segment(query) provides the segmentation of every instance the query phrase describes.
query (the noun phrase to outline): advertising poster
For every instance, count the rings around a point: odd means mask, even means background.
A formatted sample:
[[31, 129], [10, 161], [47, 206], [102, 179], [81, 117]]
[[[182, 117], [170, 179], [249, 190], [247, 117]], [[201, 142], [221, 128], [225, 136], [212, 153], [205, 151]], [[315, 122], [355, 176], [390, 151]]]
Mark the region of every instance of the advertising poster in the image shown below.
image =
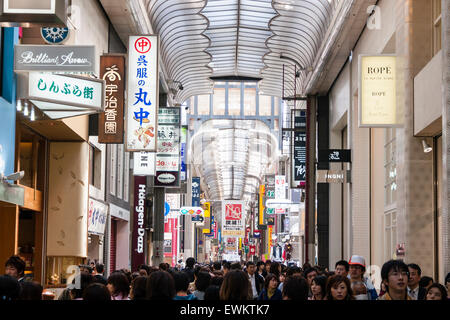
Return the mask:
[[240, 201], [222, 201], [222, 236], [227, 237], [233, 236], [236, 237], [245, 237], [245, 228], [244, 224], [245, 212], [244, 202]]

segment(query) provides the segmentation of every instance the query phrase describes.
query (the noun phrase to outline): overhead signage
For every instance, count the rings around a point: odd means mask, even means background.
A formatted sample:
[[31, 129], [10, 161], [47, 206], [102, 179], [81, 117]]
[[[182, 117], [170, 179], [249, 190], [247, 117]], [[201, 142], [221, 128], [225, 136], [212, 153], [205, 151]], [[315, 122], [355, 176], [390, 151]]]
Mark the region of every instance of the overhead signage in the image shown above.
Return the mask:
[[244, 215], [245, 215], [244, 209], [245, 209], [243, 201], [222, 201], [222, 234], [224, 237], [226, 236], [245, 237]]
[[132, 257], [132, 269], [137, 270], [138, 266], [145, 263], [145, 253], [144, 249], [145, 239], [145, 221], [146, 217], [145, 202], [147, 190], [146, 177], [134, 177], [135, 184], [134, 191], [134, 213], [133, 218], [132, 251], [131, 255]]
[[396, 84], [397, 80], [396, 69], [396, 57], [392, 55], [381, 55], [373, 56], [359, 55], [359, 75], [360, 79], [359, 96], [359, 127], [393, 127], [398, 126], [398, 116], [396, 100], [397, 99]]
[[192, 206], [200, 207], [200, 194], [201, 190], [200, 183], [200, 178], [198, 177], [192, 177], [192, 185], [191, 183], [192, 189]]
[[286, 194], [288, 187], [287, 180], [286, 182], [286, 177], [281, 175], [276, 175], [275, 178], [275, 198], [278, 199], [286, 199]]
[[96, 71], [95, 66], [95, 46], [41, 45], [15, 45], [14, 50], [14, 72], [29, 72], [33, 71], [44, 72], [64, 72], [93, 73]]
[[90, 198], [89, 200], [88, 223], [88, 232], [93, 234], [102, 235], [105, 233], [105, 229], [108, 211], [108, 205], [98, 201]]
[[133, 165], [133, 175], [138, 176], [154, 176], [155, 174], [156, 160], [155, 161], [156, 155], [157, 154], [150, 152], [134, 152], [133, 155], [134, 159], [133, 160], [134, 167]]
[[128, 221], [130, 220], [130, 212], [127, 210], [110, 203], [109, 206], [109, 210], [111, 217], [117, 218], [121, 220]]
[[181, 159], [180, 174], [180, 180], [182, 181], [186, 181], [186, 149], [187, 133], [187, 129], [186, 127], [182, 127], [181, 130], [181, 138], [180, 155]]
[[124, 105], [125, 61], [124, 56], [100, 56], [100, 76], [105, 82], [105, 91], [104, 112], [99, 114], [99, 134], [98, 139], [99, 143], [108, 143], [123, 144], [124, 126]]
[[294, 129], [292, 148], [292, 162], [291, 160], [292, 168], [292, 172], [291, 187], [296, 188], [305, 187], [306, 183], [306, 131], [300, 129], [306, 128], [306, 111], [294, 110], [294, 119], [296, 119], [294, 123]]
[[265, 201], [264, 197], [265, 191], [265, 185], [260, 185], [259, 192], [259, 210], [258, 221], [258, 225], [264, 225], [264, 207]]
[[159, 41], [158, 36], [129, 36], [128, 56], [127, 91], [128, 99], [126, 117], [126, 147], [127, 151], [140, 151], [157, 152], [156, 135], [157, 135], [158, 95], [159, 82], [158, 77], [158, 63]]
[[174, 187], [179, 187], [180, 181], [179, 177], [180, 175], [180, 107], [174, 107], [168, 108], [164, 107], [160, 107], [158, 111], [157, 149], [156, 160], [156, 169], [155, 186]]
[[102, 80], [92, 79], [84, 77], [60, 75], [56, 74], [30, 72], [26, 82], [20, 84], [24, 87], [18, 94], [18, 99], [28, 99], [45, 114], [52, 119], [57, 119], [81, 115], [101, 112], [103, 110], [105, 82]]
[[340, 163], [351, 162], [351, 150], [331, 149], [329, 150], [319, 150], [318, 153], [318, 162]]
[[318, 183], [338, 183], [336, 184], [350, 183], [351, 181], [351, 171], [349, 170], [317, 170], [316, 177], [317, 184]]
[[180, 214], [185, 215], [199, 216], [204, 214], [204, 212], [203, 208], [199, 207], [181, 207], [180, 210]]
[[42, 27], [41, 30], [41, 35], [45, 42], [52, 45], [64, 43], [67, 39], [69, 34], [69, 28], [51, 27]]

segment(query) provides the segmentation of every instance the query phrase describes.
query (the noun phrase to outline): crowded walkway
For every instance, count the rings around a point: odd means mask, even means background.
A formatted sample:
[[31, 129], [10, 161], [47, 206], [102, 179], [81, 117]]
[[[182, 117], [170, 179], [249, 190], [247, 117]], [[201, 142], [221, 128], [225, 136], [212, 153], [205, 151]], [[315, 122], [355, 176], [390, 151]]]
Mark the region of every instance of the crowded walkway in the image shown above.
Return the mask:
[[19, 256], [13, 256], [5, 262], [5, 275], [0, 276], [0, 300], [6, 301], [23, 300], [74, 300], [97, 301], [122, 300], [193, 300], [216, 301], [254, 300], [259, 301], [292, 300], [410, 300], [448, 300], [450, 288], [450, 273], [446, 276], [444, 285], [436, 282], [430, 277], [422, 275], [420, 266], [414, 263], [407, 264], [401, 260], [389, 260], [381, 268], [381, 290], [377, 290], [371, 280], [365, 276], [366, 266], [364, 256], [353, 255], [349, 261], [343, 260], [336, 262], [334, 272], [320, 266], [312, 266], [307, 262], [301, 267], [291, 264], [287, 265], [273, 261], [241, 262], [218, 261], [208, 264], [198, 264], [191, 256], [184, 263], [181, 259], [175, 268], [164, 262], [157, 266], [140, 265], [137, 270], [130, 271], [126, 269], [116, 270], [106, 279], [103, 275], [103, 264], [97, 264], [93, 267], [81, 264], [79, 280], [75, 279], [67, 287], [59, 297], [55, 297], [51, 292], [46, 290], [38, 283], [24, 276], [25, 263]]

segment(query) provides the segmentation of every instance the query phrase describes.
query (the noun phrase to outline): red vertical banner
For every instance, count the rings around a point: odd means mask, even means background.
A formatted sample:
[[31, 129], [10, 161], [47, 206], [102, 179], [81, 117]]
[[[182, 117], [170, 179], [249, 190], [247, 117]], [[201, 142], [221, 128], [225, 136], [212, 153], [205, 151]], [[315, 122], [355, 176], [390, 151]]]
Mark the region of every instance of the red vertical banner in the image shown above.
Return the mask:
[[172, 267], [176, 267], [175, 266], [177, 262], [177, 249], [178, 235], [177, 230], [178, 218], [174, 218], [170, 220], [174, 221], [172, 223]]
[[140, 264], [145, 264], [145, 222], [146, 218], [145, 209], [145, 202], [147, 189], [146, 182], [146, 177], [134, 176], [134, 208], [133, 221], [132, 244], [132, 255], [131, 259], [132, 267], [132, 271], [136, 271]]

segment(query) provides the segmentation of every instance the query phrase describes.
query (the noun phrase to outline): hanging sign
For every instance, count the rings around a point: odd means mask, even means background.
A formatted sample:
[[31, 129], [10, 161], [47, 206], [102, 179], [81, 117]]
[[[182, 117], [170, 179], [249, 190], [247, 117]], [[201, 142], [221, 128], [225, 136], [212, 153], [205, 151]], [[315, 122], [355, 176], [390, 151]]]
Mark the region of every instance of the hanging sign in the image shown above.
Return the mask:
[[225, 238], [225, 236], [230, 236], [243, 237], [245, 236], [244, 215], [244, 202], [240, 201], [222, 201], [222, 234]]
[[98, 139], [99, 143], [108, 143], [123, 144], [124, 124], [123, 118], [124, 114], [124, 90], [125, 60], [124, 56], [100, 56], [100, 76], [105, 82], [105, 95], [104, 112], [99, 114], [99, 134]]
[[199, 207], [200, 205], [200, 194], [201, 190], [200, 185], [200, 178], [198, 177], [192, 177], [192, 206]]
[[145, 239], [145, 221], [146, 217], [145, 202], [147, 190], [146, 177], [134, 177], [135, 184], [134, 191], [134, 208], [133, 223], [132, 246], [132, 251], [131, 255], [132, 259], [132, 270], [137, 270], [138, 266], [145, 263], [145, 253], [144, 249]]
[[186, 181], [186, 147], [187, 133], [187, 129], [186, 127], [182, 127], [181, 130], [181, 138], [180, 155], [181, 159], [180, 176], [180, 180], [182, 181]]
[[96, 200], [89, 198], [88, 225], [88, 232], [99, 235], [104, 235], [106, 223], [108, 211], [108, 206]]
[[316, 177], [316, 182], [319, 183], [338, 183], [336, 184], [350, 183], [351, 181], [351, 171], [349, 170], [317, 170]]
[[156, 160], [156, 167], [155, 186], [174, 187], [179, 187], [180, 181], [179, 177], [180, 173], [180, 107], [170, 107], [172, 108], [161, 107], [158, 111], [157, 149]]
[[396, 86], [397, 77], [396, 72], [396, 57], [392, 55], [381, 55], [373, 56], [359, 55], [359, 75], [360, 79], [359, 96], [359, 127], [393, 127], [399, 124], [397, 119], [398, 115], [396, 101], [397, 97]]
[[351, 162], [351, 150], [329, 149], [331, 150], [319, 150], [318, 153], [318, 162], [331, 163], [340, 163]]
[[204, 213], [204, 212], [203, 208], [199, 207], [181, 207], [180, 210], [180, 214], [184, 215], [199, 216], [203, 215]]
[[157, 128], [158, 102], [158, 61], [159, 41], [158, 36], [129, 36], [128, 56], [127, 98], [126, 135], [126, 147], [127, 151], [139, 151], [156, 152], [157, 146], [156, 142]]
[[281, 175], [276, 175], [275, 178], [275, 199], [286, 199], [286, 191], [288, 187], [286, 180], [286, 177]]
[[52, 119], [58, 119], [87, 114], [97, 113], [103, 111], [105, 82], [102, 80], [92, 79], [84, 77], [74, 76], [68, 76], [56, 74], [31, 72], [28, 76], [28, 80], [24, 77], [19, 77], [19, 86], [24, 89], [17, 92], [17, 99], [28, 99], [45, 114]]
[[15, 45], [14, 50], [14, 72], [28, 72], [32, 71], [45, 72], [68, 72], [93, 73], [96, 71], [95, 66], [95, 46], [39, 45]]
[[301, 110], [293, 110], [294, 126], [293, 140], [292, 147], [292, 162], [291, 160], [292, 167], [292, 171], [291, 188], [298, 188], [305, 187], [306, 183], [306, 119], [306, 112]]
[[156, 154], [151, 152], [134, 152], [133, 154], [134, 158], [133, 160], [134, 164], [133, 169], [133, 174], [136, 176], [154, 176], [155, 174], [155, 161]]

